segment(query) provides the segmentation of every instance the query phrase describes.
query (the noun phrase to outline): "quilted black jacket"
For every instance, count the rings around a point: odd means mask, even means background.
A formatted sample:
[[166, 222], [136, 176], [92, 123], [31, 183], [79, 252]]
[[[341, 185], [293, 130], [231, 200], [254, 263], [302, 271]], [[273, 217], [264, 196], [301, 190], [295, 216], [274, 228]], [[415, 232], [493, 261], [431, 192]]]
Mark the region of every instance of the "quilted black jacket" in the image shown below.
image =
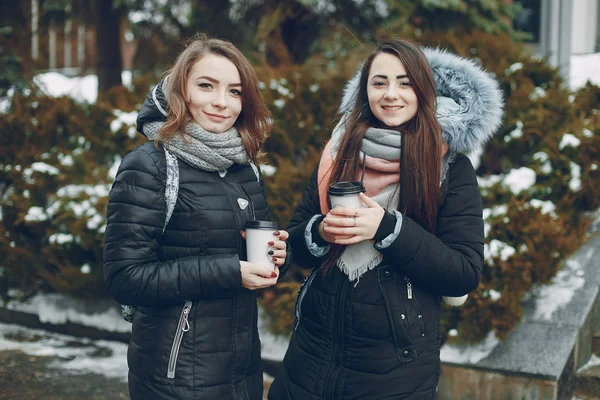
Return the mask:
[[[251, 400], [262, 399], [263, 385], [259, 339], [257, 329], [257, 306], [255, 293], [242, 287], [239, 261], [246, 258], [245, 243], [240, 233], [249, 219], [269, 220], [269, 214], [262, 181], [250, 165], [233, 165], [225, 175], [200, 170], [179, 160], [180, 178], [178, 200], [166, 231], [162, 233], [166, 212], [165, 194], [166, 162], [163, 150], [148, 142], [127, 155], [122, 162], [109, 197], [104, 255], [106, 283], [110, 293], [121, 303], [137, 306], [128, 353], [130, 395], [132, 400], [188, 399]], [[152, 103], [147, 100], [140, 114], [141, 119], [148, 117]], [[246, 207], [239, 199], [250, 200]]]

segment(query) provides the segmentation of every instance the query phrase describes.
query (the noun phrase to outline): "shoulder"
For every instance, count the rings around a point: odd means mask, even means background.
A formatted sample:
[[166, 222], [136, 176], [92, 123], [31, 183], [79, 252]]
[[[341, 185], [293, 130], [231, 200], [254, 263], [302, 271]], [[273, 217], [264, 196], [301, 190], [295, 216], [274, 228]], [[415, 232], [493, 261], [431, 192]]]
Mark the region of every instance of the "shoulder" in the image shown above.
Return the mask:
[[449, 185], [454, 186], [462, 184], [470, 183], [477, 180], [475, 170], [469, 158], [461, 153], [457, 153], [453, 162], [450, 163], [448, 174]]
[[138, 147], [126, 155], [121, 163], [117, 174], [117, 178], [124, 173], [127, 172], [139, 174], [148, 174], [153, 175], [159, 179], [162, 179], [163, 172], [166, 168], [166, 162], [164, 153], [161, 146], [156, 147], [153, 142], [148, 142]]

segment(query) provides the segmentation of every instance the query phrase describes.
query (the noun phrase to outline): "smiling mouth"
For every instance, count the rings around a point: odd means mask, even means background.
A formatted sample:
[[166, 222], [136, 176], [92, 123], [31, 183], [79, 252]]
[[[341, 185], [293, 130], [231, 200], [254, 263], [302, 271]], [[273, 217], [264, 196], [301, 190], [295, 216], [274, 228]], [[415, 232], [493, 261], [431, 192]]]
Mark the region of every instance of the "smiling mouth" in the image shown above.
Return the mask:
[[210, 118], [214, 119], [223, 120], [229, 117], [221, 115], [216, 114], [212, 114], [205, 112], [203, 113], [208, 116]]
[[382, 108], [386, 111], [394, 112], [397, 111], [401, 110], [404, 107], [402, 106], [382, 106]]

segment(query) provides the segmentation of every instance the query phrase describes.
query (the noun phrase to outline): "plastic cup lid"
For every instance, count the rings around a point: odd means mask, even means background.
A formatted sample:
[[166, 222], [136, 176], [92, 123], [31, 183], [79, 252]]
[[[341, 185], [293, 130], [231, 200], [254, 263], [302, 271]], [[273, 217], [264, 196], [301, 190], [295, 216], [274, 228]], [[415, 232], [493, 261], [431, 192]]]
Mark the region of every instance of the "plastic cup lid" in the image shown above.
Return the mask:
[[341, 181], [343, 182], [338, 182], [330, 185], [328, 191], [329, 195], [337, 196], [341, 196], [357, 194], [365, 191], [364, 187], [360, 181]]
[[278, 226], [275, 222], [258, 220], [251, 220], [246, 222], [246, 229], [262, 229], [277, 230]]

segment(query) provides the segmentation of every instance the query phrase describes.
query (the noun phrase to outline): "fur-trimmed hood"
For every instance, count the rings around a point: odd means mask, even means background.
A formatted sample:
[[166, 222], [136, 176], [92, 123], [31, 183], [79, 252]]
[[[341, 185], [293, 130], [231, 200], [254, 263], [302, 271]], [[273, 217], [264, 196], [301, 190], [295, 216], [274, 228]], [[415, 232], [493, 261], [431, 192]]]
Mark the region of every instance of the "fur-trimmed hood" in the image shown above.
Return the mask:
[[[503, 114], [503, 98], [502, 93], [497, 82], [475, 62], [458, 56], [442, 49], [422, 48], [431, 66], [436, 84], [437, 102], [437, 115], [442, 131], [443, 140], [449, 145], [449, 151], [468, 153], [482, 146], [495, 134], [501, 123]], [[360, 69], [345, 86], [339, 112], [343, 114], [349, 113], [354, 106], [360, 77]]]

